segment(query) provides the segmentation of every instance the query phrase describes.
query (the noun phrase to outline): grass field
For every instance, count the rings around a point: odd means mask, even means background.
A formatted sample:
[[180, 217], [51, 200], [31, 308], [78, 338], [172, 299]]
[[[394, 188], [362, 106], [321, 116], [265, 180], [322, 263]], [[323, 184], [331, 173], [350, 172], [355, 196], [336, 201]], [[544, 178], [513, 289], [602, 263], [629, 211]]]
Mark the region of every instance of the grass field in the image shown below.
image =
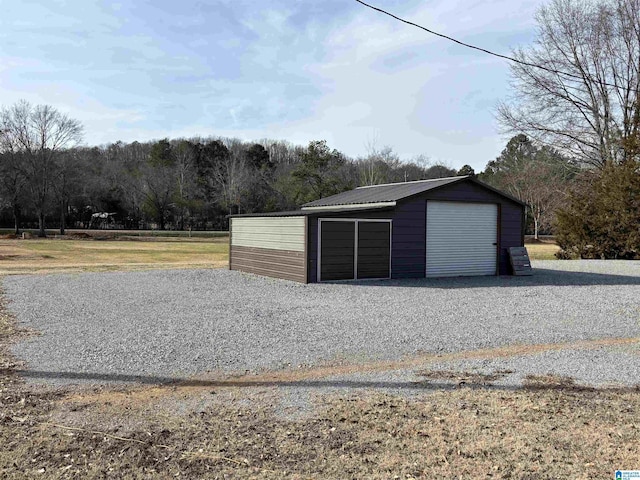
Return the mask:
[[[26, 240], [0, 239], [0, 274], [60, 273], [67, 272], [124, 270], [128, 271], [158, 268], [218, 268], [226, 266], [228, 259], [228, 237], [187, 239], [155, 238], [151, 241], [127, 240], [120, 237], [107, 240], [32, 239]], [[526, 244], [531, 260], [546, 260], [555, 259], [554, 253], [559, 249], [555, 243], [544, 243]]]
[[26, 240], [0, 239], [0, 274], [47, 273], [77, 272], [84, 271], [137, 270], [156, 268], [217, 268], [226, 266], [228, 259], [228, 238], [216, 238], [214, 239], [188, 241], [184, 239], [180, 241], [158, 240], [152, 241], [102, 240], [80, 240], [34, 239]]
[[[423, 366], [421, 370], [425, 386], [443, 376], [461, 379], [460, 388], [421, 395], [414, 399], [370, 393], [356, 397], [349, 394], [329, 398], [309, 414], [295, 419], [278, 411], [278, 394], [271, 389], [251, 386], [262, 376], [235, 377], [231, 384], [199, 382], [158, 386], [41, 389], [27, 385], [14, 372], [21, 367], [8, 353], [9, 344], [32, 333], [19, 330], [7, 310], [0, 286], [0, 478], [12, 479], [33, 478], [244, 478], [267, 479], [351, 478], [394, 479], [436, 478], [467, 479], [491, 478], [539, 480], [557, 478], [612, 478], [615, 468], [635, 469], [640, 467], [640, 390], [631, 388], [588, 389], [575, 386], [570, 379], [545, 376], [527, 378], [525, 389], [489, 388], [492, 379], [459, 372], [434, 372]], [[219, 266], [227, 265], [227, 239], [203, 242], [52, 240], [0, 240], [0, 283], [3, 274]], [[294, 389], [297, 379], [324, 378], [331, 367], [264, 375], [275, 385], [283, 383]], [[527, 244], [531, 258], [552, 258], [553, 244]], [[522, 353], [517, 348], [501, 348], [492, 353], [497, 357]], [[490, 356], [491, 351], [457, 353], [458, 357]]]
[[547, 241], [539, 243], [528, 243], [524, 246], [527, 248], [530, 260], [556, 260], [555, 253], [560, 250], [560, 249], [556, 243], [551, 241]]

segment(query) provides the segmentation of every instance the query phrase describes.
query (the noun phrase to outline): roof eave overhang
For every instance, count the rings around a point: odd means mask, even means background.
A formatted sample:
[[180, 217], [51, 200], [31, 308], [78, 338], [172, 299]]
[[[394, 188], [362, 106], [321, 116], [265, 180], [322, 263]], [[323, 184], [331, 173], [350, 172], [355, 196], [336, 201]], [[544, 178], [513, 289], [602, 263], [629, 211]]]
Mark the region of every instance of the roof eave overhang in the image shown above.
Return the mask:
[[476, 184], [489, 190], [515, 203], [519, 204], [524, 207], [528, 207], [527, 203], [517, 198], [502, 191], [491, 186], [486, 183], [481, 181], [474, 177], [469, 177], [469, 180]]
[[396, 206], [396, 201], [390, 201], [388, 202], [362, 203], [358, 204], [329, 205], [319, 206], [303, 206], [300, 210], [309, 211], [336, 210], [350, 210], [379, 208], [392, 207]]

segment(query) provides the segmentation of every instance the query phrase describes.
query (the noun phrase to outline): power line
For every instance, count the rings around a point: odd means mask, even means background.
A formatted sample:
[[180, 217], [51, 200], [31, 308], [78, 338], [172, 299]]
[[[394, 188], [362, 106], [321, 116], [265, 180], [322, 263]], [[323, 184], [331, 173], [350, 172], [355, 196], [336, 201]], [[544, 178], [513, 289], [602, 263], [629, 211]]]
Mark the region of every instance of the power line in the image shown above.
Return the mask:
[[[382, 9], [369, 4], [361, 0], [354, 0], [364, 6], [393, 18], [401, 22], [418, 28], [436, 36], [440, 37], [465, 47], [472, 49], [500, 58], [516, 63], [531, 67], [537, 68], [554, 74], [561, 75], [584, 81], [584, 77], [567, 72], [562, 71], [536, 64], [520, 60], [511, 56], [500, 54], [481, 47], [466, 43], [441, 33], [439, 33], [423, 26], [402, 18]], [[598, 82], [603, 85], [618, 88], [620, 86], [605, 82]], [[638, 92], [637, 90], [630, 88], [629, 90]]]

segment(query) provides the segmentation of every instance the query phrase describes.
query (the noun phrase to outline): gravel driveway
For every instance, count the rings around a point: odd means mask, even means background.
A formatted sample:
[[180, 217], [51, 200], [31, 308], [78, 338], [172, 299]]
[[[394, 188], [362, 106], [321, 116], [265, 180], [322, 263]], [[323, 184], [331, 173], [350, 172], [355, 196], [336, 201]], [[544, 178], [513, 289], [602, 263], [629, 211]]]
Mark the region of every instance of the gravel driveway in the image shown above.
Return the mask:
[[[418, 353], [463, 351], [516, 344], [541, 344], [616, 337], [640, 337], [640, 262], [606, 261], [534, 262], [534, 277], [486, 277], [304, 285], [223, 270], [177, 270], [122, 273], [5, 277], [2, 281], [10, 302], [9, 307], [22, 324], [43, 333], [13, 346], [13, 353], [28, 364], [30, 380], [63, 383], [124, 381], [157, 382], [213, 371], [233, 373], [337, 361], [355, 362], [398, 358]], [[640, 356], [633, 352], [624, 356], [609, 355], [627, 365], [630, 358], [636, 364], [624, 374], [639, 378]], [[585, 362], [578, 354], [574, 361], [581, 364]]]

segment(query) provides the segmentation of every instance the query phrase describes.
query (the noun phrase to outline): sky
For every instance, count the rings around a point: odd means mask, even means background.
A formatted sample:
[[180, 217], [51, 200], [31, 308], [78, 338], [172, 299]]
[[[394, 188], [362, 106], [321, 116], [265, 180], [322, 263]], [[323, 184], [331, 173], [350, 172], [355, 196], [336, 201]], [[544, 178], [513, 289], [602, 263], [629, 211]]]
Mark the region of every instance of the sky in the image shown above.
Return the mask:
[[[0, 106], [10, 106], [22, 98], [34, 104], [49, 104], [84, 124], [84, 145], [197, 136], [226, 136], [251, 141], [269, 138], [305, 145], [312, 140], [322, 140], [353, 158], [366, 155], [371, 148], [391, 147], [403, 160], [422, 155], [457, 169], [466, 163], [480, 171], [503, 150], [508, 137], [500, 133], [494, 115], [497, 102], [510, 94], [508, 64], [504, 60], [462, 47], [366, 8], [352, 0], [207, 0], [142, 0], [115, 2], [87, 0], [0, 1]], [[370, 0], [372, 4], [414, 22], [469, 43], [507, 54], [514, 48], [530, 45], [535, 37], [534, 13], [542, 2], [514, 0]]]

